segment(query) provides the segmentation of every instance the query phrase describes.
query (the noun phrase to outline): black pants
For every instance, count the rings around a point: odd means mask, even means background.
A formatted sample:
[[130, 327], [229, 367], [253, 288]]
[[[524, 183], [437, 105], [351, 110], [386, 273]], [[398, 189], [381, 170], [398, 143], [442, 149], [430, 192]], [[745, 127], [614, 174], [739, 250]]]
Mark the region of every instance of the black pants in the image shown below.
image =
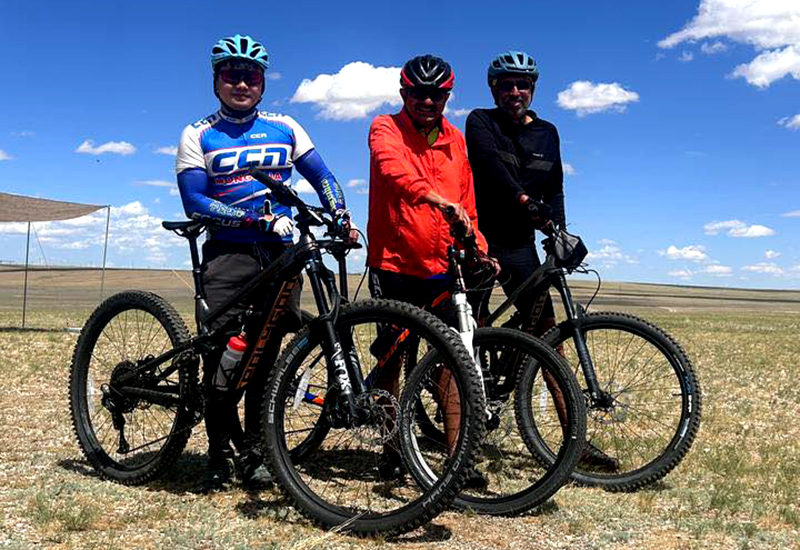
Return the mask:
[[[444, 301], [434, 309], [430, 307], [432, 302], [443, 293], [451, 290], [450, 283], [446, 277], [425, 279], [374, 268], [370, 268], [369, 281], [369, 286], [372, 297], [390, 299], [406, 302], [416, 306], [430, 311], [448, 325], [455, 327], [457, 323], [454, 307], [450, 299]], [[482, 291], [468, 291], [468, 300], [475, 315], [479, 311], [480, 305], [487, 293]], [[466, 287], [470, 287], [469, 280]]]
[[[490, 243], [489, 248], [489, 255], [497, 259], [501, 267], [500, 279], [506, 296], [510, 296], [541, 264], [537, 253], [535, 241], [515, 248], [506, 248], [495, 246]], [[527, 291], [521, 294], [515, 305], [522, 319], [522, 327], [531, 327], [531, 317], [539, 294]], [[552, 300], [548, 293], [545, 298], [544, 304], [538, 319], [533, 319], [534, 335], [539, 336], [542, 330], [536, 327], [544, 327], [543, 320], [548, 319], [554, 319], [555, 315]], [[550, 320], [548, 328], [553, 325]]]
[[[263, 395], [269, 372], [277, 357], [283, 336], [289, 332], [296, 331], [300, 326], [300, 299], [302, 280], [299, 276], [286, 309], [280, 320], [280, 330], [270, 337], [257, 369], [244, 390], [229, 388], [226, 392], [215, 388], [211, 382], [228, 340], [219, 342], [219, 350], [203, 358], [203, 380], [208, 396], [206, 407], [205, 420], [209, 443], [209, 456], [213, 458], [232, 453], [231, 442], [242, 453], [259, 452], [260, 434], [260, 412]], [[225, 302], [287, 249], [284, 243], [248, 244], [221, 242], [210, 240], [203, 245], [204, 284], [209, 306], [211, 310]], [[255, 311], [271, 307], [275, 297], [275, 290], [266, 287], [251, 296], [250, 303], [239, 303], [214, 323], [212, 329], [218, 328], [253, 304]], [[245, 330], [248, 342], [252, 344], [261, 332], [263, 320], [259, 315], [254, 315]], [[243, 393], [245, 397], [245, 425], [242, 431], [237, 409]]]

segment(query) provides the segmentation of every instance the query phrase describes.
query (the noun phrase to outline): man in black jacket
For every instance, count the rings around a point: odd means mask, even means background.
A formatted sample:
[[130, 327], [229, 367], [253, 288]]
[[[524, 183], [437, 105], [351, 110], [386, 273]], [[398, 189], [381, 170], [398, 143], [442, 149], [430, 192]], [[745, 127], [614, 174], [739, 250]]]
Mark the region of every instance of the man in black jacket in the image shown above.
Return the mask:
[[[510, 296], [540, 264], [536, 248], [535, 231], [550, 223], [563, 227], [566, 223], [564, 206], [563, 177], [559, 137], [556, 127], [529, 110], [539, 73], [536, 63], [528, 54], [518, 51], [509, 51], [498, 55], [491, 61], [488, 71], [488, 82], [496, 105], [495, 109], [477, 109], [471, 112], [466, 123], [466, 138], [468, 155], [473, 172], [477, 208], [480, 228], [489, 243], [489, 254], [500, 262], [503, 290]], [[539, 337], [556, 324], [554, 309], [549, 292], [539, 295], [524, 293], [516, 304], [522, 328]], [[616, 471], [618, 462], [589, 443], [582, 458], [583, 464], [607, 471]], [[532, 200], [542, 201], [549, 206], [551, 220], [534, 218], [528, 207]], [[553, 395], [557, 405], [559, 396]]]
[[[540, 200], [551, 206], [553, 222], [559, 226], [565, 225], [563, 178], [559, 137], [554, 125], [537, 117], [536, 113], [529, 110], [539, 73], [535, 61], [524, 52], [510, 51], [496, 56], [491, 62], [488, 72], [489, 85], [497, 107], [493, 109], [476, 109], [469, 115], [466, 125], [467, 149], [473, 172], [477, 206], [481, 229], [490, 245], [490, 255], [498, 259], [501, 266], [504, 292], [511, 294], [540, 264], [536, 249], [535, 232], [537, 226], [528, 209], [528, 201]], [[553, 305], [548, 295], [541, 298], [539, 308], [535, 307], [538, 296], [526, 295], [518, 303], [518, 309], [525, 317], [523, 322], [537, 337], [555, 324]], [[533, 319], [531, 313], [540, 313]]]

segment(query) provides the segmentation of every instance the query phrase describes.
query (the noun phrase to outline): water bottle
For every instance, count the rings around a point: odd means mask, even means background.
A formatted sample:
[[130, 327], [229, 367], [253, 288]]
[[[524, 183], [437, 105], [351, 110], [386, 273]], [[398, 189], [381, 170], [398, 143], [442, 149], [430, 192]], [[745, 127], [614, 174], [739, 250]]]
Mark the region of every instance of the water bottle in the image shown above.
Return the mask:
[[223, 354], [220, 360], [218, 368], [213, 378], [213, 383], [216, 389], [223, 391], [227, 391], [230, 387], [230, 382], [238, 365], [242, 358], [247, 347], [247, 343], [240, 335], [231, 337]]

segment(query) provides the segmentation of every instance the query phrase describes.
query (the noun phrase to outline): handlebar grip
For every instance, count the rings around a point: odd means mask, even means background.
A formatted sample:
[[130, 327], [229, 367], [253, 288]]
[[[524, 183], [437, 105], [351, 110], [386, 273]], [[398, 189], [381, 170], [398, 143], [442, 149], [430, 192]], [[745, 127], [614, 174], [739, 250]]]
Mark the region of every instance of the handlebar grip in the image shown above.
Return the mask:
[[444, 210], [445, 216], [450, 223], [452, 236], [462, 243], [467, 239], [467, 227], [463, 222], [455, 220], [456, 210], [454, 206], [447, 206]]

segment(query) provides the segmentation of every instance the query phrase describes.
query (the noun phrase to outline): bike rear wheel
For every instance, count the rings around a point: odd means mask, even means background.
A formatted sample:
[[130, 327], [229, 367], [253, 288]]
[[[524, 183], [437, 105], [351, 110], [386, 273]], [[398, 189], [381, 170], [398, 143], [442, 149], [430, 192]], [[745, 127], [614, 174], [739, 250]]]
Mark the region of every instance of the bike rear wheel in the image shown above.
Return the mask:
[[[478, 378], [469, 367], [469, 355], [457, 335], [429, 314], [407, 304], [386, 300], [369, 300], [342, 306], [335, 326], [345, 355], [352, 364], [356, 358], [366, 380], [367, 392], [356, 396], [357, 408], [364, 415], [353, 425], [331, 420], [337, 393], [330, 382], [319, 331], [312, 324], [297, 334], [277, 364], [267, 388], [262, 421], [268, 461], [280, 487], [301, 513], [324, 528], [337, 528], [361, 536], [401, 534], [428, 522], [451, 503], [463, 482], [466, 468], [473, 462], [480, 444], [482, 424], [476, 421], [482, 408]], [[409, 439], [416, 421], [413, 405], [404, 398], [410, 378], [430, 376], [434, 370], [449, 372], [457, 390], [460, 419], [452, 460], [441, 458], [436, 484], [421, 488], [407, 476], [396, 478], [382, 474], [381, 465], [386, 458], [407, 458]], [[444, 359], [407, 374], [403, 364], [406, 359], [405, 339], [418, 341], [419, 348]], [[324, 440], [309, 439], [316, 422], [326, 422]], [[381, 362], [381, 371], [372, 367]], [[302, 452], [296, 449], [305, 442]]]
[[[701, 390], [692, 363], [678, 343], [662, 330], [649, 322], [627, 314], [604, 312], [585, 315], [578, 322], [590, 355], [600, 387], [607, 397], [605, 401], [587, 397], [587, 443], [618, 463], [615, 470], [603, 471], [590, 465], [587, 457], [582, 460], [573, 473], [573, 480], [586, 485], [599, 486], [611, 491], [635, 491], [662, 478], [678, 465], [689, 450], [699, 429], [701, 414]], [[584, 387], [583, 373], [574, 344], [572, 328], [566, 321], [545, 334], [544, 338], [551, 346], [563, 346], [564, 354]], [[538, 456], [545, 460], [552, 454], [545, 443], [535, 447]]]
[[[480, 328], [475, 331], [473, 340], [474, 354], [482, 370], [487, 401], [492, 414], [482, 446], [474, 467], [486, 483], [483, 487], [465, 488], [453, 502], [456, 507], [492, 515], [513, 515], [526, 512], [546, 501], [567, 481], [583, 449], [586, 427], [586, 416], [583, 397], [573, 373], [554, 350], [539, 340], [518, 331], [504, 328]], [[421, 434], [438, 433], [442, 445], [444, 436], [440, 409], [430, 396], [426, 384], [409, 385], [417, 402], [417, 426]], [[548, 433], [548, 441], [557, 454], [552, 461], [544, 465], [533, 459], [524, 436], [533, 429]], [[419, 460], [409, 460], [409, 469], [420, 484], [429, 486], [434, 479], [425, 452], [419, 452]], [[536, 385], [543, 372], [547, 372], [557, 393], [561, 395], [564, 403], [564, 422], [560, 423], [547, 387]]]
[[69, 397], [73, 428], [83, 454], [102, 477], [128, 485], [141, 484], [153, 479], [173, 464], [185, 447], [196, 419], [185, 400], [197, 390], [198, 359], [176, 358], [130, 377], [145, 360], [160, 355], [189, 340], [189, 332], [180, 316], [170, 304], [155, 294], [139, 291], [128, 291], [109, 297], [93, 313], [81, 331], [72, 357]]

